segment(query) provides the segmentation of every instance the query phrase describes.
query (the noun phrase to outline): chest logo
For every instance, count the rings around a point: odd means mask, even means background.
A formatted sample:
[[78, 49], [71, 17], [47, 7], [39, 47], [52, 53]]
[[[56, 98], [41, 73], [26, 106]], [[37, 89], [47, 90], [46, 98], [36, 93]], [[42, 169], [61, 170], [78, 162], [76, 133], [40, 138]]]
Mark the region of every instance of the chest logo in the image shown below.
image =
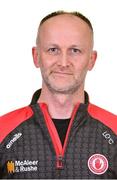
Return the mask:
[[15, 169], [14, 171], [15, 168], [15, 166], [14, 162], [10, 161], [11, 162], [8, 161], [7, 165], [7, 169], [8, 173], [14, 173]]
[[16, 142], [22, 135], [22, 133], [18, 133], [16, 134], [15, 134], [8, 144], [6, 146], [7, 149], [11, 148], [11, 147], [15, 141]]
[[95, 154], [91, 156], [88, 161], [88, 167], [92, 173], [99, 175], [103, 174], [107, 171], [108, 167], [108, 161], [106, 157], [104, 155], [100, 154]]
[[108, 131], [103, 132], [102, 134], [106, 140], [107, 140], [109, 144], [113, 144], [114, 142], [114, 140], [112, 139], [110, 134], [108, 133], [107, 132]]
[[22, 172], [36, 172], [38, 169], [38, 160], [22, 160], [24, 161], [17, 160], [13, 161], [12, 160], [8, 161], [6, 165], [7, 169], [7, 172], [10, 174]]

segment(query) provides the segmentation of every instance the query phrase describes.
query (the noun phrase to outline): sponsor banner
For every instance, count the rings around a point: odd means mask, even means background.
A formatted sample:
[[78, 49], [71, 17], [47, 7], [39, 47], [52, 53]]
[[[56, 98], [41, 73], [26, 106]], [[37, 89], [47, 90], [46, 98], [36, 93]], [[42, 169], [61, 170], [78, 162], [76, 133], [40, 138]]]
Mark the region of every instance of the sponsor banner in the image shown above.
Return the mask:
[[13, 160], [7, 162], [7, 169], [8, 173], [13, 174], [11, 173], [22, 172], [28, 172], [26, 171], [31, 172], [39, 170], [38, 169], [38, 160], [32, 160], [34, 161], [28, 160], [24, 160], [22, 161], [18, 160], [12, 161]]

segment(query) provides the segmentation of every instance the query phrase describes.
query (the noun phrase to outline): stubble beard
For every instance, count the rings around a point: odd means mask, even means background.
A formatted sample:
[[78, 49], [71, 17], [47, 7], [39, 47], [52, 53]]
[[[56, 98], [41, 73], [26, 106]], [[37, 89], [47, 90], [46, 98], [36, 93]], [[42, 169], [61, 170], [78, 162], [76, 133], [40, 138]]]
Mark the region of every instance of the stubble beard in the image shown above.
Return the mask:
[[42, 78], [44, 83], [48, 89], [48, 90], [54, 94], [61, 94], [65, 95], [69, 94], [73, 94], [79, 90], [81, 86], [82, 82], [79, 82], [81, 81], [77, 79], [76, 78], [72, 84], [66, 87], [59, 87], [53, 84], [50, 80], [48, 76], [42, 73]]

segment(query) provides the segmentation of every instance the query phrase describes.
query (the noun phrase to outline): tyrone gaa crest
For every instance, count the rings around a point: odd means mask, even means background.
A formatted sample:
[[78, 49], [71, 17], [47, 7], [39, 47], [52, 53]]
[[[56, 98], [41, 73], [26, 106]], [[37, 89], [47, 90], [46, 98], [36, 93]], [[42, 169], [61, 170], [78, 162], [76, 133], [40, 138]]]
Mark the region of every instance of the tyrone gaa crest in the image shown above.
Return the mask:
[[104, 174], [107, 170], [108, 168], [108, 161], [106, 157], [104, 155], [100, 154], [95, 154], [91, 156], [88, 161], [88, 166], [91, 172], [98, 175]]

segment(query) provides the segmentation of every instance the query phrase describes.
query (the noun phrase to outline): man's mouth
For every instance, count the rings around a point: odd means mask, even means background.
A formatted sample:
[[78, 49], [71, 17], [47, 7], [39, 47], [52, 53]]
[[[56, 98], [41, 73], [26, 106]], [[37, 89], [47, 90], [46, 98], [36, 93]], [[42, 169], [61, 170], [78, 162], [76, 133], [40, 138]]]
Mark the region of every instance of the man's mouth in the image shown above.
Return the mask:
[[54, 74], [63, 75], [72, 75], [72, 73], [70, 72], [63, 72], [57, 71], [53, 71]]

